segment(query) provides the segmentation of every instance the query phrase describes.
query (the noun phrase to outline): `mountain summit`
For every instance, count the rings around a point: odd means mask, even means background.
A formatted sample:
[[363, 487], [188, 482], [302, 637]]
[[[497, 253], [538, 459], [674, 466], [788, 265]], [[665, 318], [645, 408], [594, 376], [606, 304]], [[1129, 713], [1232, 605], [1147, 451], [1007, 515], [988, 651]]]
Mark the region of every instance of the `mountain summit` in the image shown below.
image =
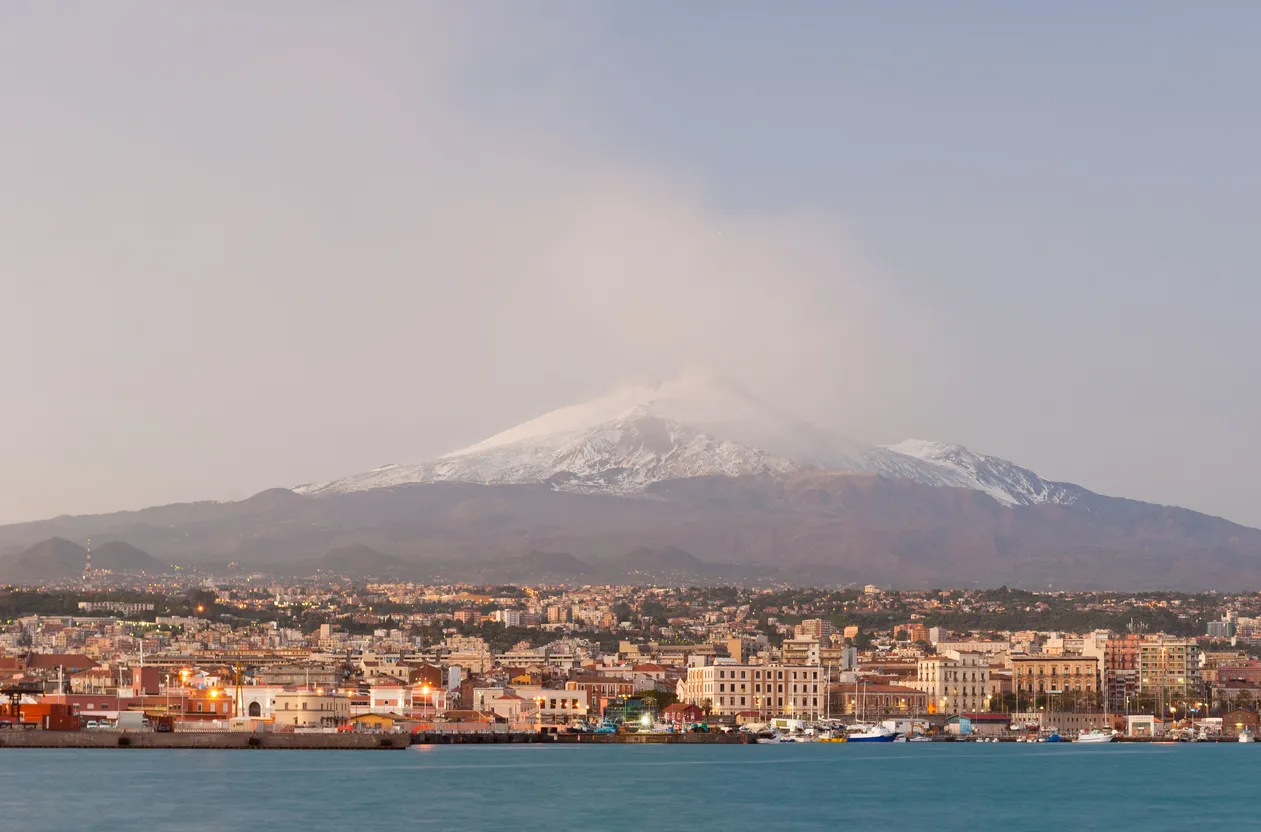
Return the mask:
[[193, 503], [89, 517], [68, 517], [0, 527], [0, 572], [8, 581], [46, 581], [48, 558], [64, 563], [54, 575], [81, 575], [86, 552], [65, 540], [128, 540], [169, 562], [234, 563], [283, 574], [321, 569], [352, 577], [414, 575], [437, 581], [524, 582], [665, 581], [667, 585], [706, 580], [820, 584], [873, 582], [912, 587], [962, 585], [1076, 588], [1233, 588], [1261, 584], [1261, 532], [1187, 510], [1098, 495], [1077, 486], [1049, 481], [1018, 465], [955, 445], [912, 439], [885, 448], [858, 442], [793, 416], [724, 380], [690, 377], [662, 384], [627, 387], [583, 404], [562, 408], [426, 463], [394, 465], [321, 485], [271, 490], [236, 503]]
[[888, 447], [874, 446], [825, 430], [784, 412], [726, 380], [709, 376], [693, 376], [659, 384], [627, 387], [585, 403], [560, 408], [430, 462], [385, 467], [325, 483], [300, 486], [295, 491], [306, 496], [326, 496], [410, 484], [448, 482], [483, 484], [547, 484], [556, 490], [589, 493], [636, 494], [659, 482], [713, 476], [786, 475], [815, 470], [876, 474], [936, 486], [961, 487], [985, 492], [1005, 505], [1031, 505], [1045, 502], [1072, 503], [1085, 489], [1045, 481], [1032, 472], [1003, 460], [976, 454], [958, 446], [912, 441]]

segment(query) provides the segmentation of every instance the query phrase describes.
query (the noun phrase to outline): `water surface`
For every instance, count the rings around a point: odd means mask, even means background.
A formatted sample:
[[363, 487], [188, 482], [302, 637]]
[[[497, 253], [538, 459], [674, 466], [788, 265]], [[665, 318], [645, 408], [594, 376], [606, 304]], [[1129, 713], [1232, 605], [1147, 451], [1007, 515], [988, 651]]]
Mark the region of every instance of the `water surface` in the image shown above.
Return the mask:
[[1032, 830], [1060, 827], [1075, 830], [1261, 829], [1254, 782], [1261, 765], [1261, 745], [900, 744], [878, 745], [817, 744], [768, 746], [432, 746], [399, 751], [0, 750], [0, 828], [14, 832], [214, 830], [218, 832], [356, 832], [381, 829], [566, 830], [734, 832], [800, 829], [965, 830]]

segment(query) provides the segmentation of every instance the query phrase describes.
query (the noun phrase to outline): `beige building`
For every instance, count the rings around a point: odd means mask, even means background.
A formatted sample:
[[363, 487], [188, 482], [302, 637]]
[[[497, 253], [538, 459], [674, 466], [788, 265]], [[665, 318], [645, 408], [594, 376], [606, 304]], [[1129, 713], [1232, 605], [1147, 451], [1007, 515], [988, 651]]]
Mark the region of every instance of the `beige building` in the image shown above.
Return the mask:
[[1006, 641], [989, 641], [977, 639], [964, 640], [940, 641], [935, 645], [939, 654], [949, 651], [964, 653], [982, 653], [991, 656], [1005, 655], [1010, 651], [1011, 643]]
[[800, 635], [793, 638], [784, 640], [781, 648], [784, 665], [811, 666], [817, 666], [821, 664], [821, 648], [820, 641], [817, 637]]
[[1093, 656], [1035, 654], [1012, 656], [1013, 681], [1018, 694], [1037, 696], [1053, 692], [1093, 693], [1098, 691], [1098, 678], [1099, 660]]
[[490, 649], [486, 642], [480, 637], [448, 636], [444, 641], [444, 646], [450, 651], [446, 658], [447, 664], [458, 665], [473, 673], [487, 673], [493, 665], [493, 661]]
[[1160, 638], [1139, 643], [1138, 668], [1139, 691], [1143, 693], [1159, 693], [1163, 691], [1165, 695], [1188, 695], [1197, 692], [1201, 681], [1200, 648], [1194, 640]]
[[530, 685], [517, 685], [510, 690], [517, 695], [536, 703], [540, 720], [545, 724], [565, 724], [575, 720], [586, 720], [589, 715], [598, 716], [599, 710], [598, 705], [593, 713], [587, 690], [575, 689], [556, 689]]
[[708, 708], [711, 714], [730, 717], [745, 711], [756, 711], [761, 717], [786, 716], [805, 719], [816, 719], [825, 712], [827, 682], [820, 666], [782, 665], [750, 665], [719, 662], [714, 664], [689, 668], [687, 677], [679, 682], [679, 697], [682, 702]]
[[968, 713], [988, 710], [992, 695], [990, 675], [990, 655], [978, 652], [946, 651], [938, 655], [923, 658], [918, 662], [917, 679], [913, 686], [927, 694], [929, 712], [944, 713]]
[[350, 716], [350, 700], [346, 696], [316, 688], [285, 689], [275, 694], [273, 707], [274, 723], [277, 727], [289, 726], [301, 728], [334, 728], [346, 723]]

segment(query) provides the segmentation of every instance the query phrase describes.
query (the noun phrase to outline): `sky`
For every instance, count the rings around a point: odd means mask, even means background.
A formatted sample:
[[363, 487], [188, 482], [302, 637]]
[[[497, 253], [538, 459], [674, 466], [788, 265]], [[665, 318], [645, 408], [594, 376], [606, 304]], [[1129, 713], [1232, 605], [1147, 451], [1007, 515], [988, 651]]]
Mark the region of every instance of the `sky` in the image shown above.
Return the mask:
[[997, 3], [635, 2], [304, 2], [117, 3], [4, 3], [0, 17], [0, 523], [192, 500], [242, 498], [265, 488], [331, 479], [389, 462], [422, 461], [623, 383], [704, 366], [817, 423], [874, 443], [920, 438], [961, 443], [1107, 494], [1185, 506], [1259, 527], [1261, 292], [1254, 259], [1261, 212], [1260, 5], [1231, 2]]

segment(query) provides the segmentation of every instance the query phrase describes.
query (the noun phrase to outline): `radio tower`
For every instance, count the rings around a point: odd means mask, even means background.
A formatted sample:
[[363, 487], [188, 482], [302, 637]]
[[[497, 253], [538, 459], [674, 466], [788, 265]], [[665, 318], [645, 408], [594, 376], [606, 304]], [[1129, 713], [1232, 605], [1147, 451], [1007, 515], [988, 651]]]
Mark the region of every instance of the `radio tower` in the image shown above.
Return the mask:
[[91, 558], [91, 539], [88, 537], [86, 548], [87, 551], [83, 578], [85, 582], [89, 579], [92, 571]]

